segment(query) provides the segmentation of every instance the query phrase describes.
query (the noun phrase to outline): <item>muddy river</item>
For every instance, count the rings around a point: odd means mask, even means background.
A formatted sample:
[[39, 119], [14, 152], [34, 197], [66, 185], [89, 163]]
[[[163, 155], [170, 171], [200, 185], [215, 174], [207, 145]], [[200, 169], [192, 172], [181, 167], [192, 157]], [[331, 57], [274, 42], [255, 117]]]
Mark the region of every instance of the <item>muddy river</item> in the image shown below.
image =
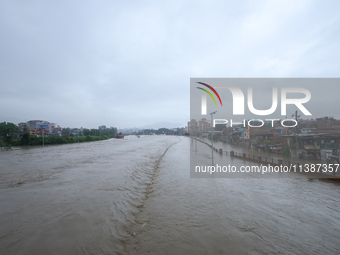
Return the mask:
[[[190, 138], [171, 136], [128, 136], [124, 139], [112, 139], [98, 142], [16, 149], [0, 152], [0, 255], [16, 254], [178, 254], [340, 254], [340, 185], [334, 182], [298, 176], [291, 178], [190, 178]], [[206, 144], [197, 143], [198, 157], [211, 157], [211, 150]], [[242, 165], [244, 161], [233, 159], [233, 165]], [[231, 160], [224, 155], [226, 161]]]

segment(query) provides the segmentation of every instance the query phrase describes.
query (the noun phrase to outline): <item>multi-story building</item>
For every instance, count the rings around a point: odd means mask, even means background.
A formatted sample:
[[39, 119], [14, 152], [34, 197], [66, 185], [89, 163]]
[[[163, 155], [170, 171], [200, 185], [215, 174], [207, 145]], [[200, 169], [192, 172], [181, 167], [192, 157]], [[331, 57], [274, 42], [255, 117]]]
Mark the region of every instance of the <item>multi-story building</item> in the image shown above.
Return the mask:
[[334, 123], [334, 118], [332, 117], [324, 117], [322, 118], [317, 118], [317, 129], [326, 129], [331, 128], [333, 123]]
[[198, 131], [198, 124], [196, 120], [195, 119], [191, 119], [190, 123], [189, 121], [188, 124], [188, 130], [189, 135], [196, 135]]
[[31, 121], [27, 121], [26, 125], [28, 128], [31, 135], [41, 136], [44, 135], [58, 135], [60, 136], [62, 128], [60, 128], [60, 126], [55, 123], [51, 123], [47, 121], [41, 120], [29, 120]]
[[198, 132], [201, 133], [208, 132], [210, 128], [211, 125], [209, 124], [211, 123], [206, 120], [208, 119], [202, 118], [198, 123]]
[[59, 127], [54, 127], [52, 130], [52, 135], [55, 136], [62, 136], [62, 128], [58, 126]]
[[40, 120], [31, 120], [27, 122], [27, 125], [29, 129], [30, 134], [32, 135], [41, 136], [41, 135], [51, 133], [51, 130], [50, 123], [46, 121]]
[[25, 122], [20, 122], [18, 125], [18, 126], [21, 131], [26, 127], [27, 127], [27, 123]]

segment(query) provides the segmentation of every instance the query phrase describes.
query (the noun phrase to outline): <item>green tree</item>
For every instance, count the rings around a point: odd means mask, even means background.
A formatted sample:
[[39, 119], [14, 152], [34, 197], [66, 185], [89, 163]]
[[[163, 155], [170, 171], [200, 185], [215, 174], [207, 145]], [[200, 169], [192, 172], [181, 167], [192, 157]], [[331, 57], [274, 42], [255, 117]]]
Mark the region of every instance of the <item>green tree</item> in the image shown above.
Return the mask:
[[97, 129], [91, 129], [90, 133], [91, 132], [90, 136], [91, 134], [91, 136], [95, 136], [99, 135], [99, 130]]
[[71, 128], [63, 128], [62, 131], [62, 136], [66, 136], [65, 137], [70, 135], [71, 130], [69, 129]]
[[0, 140], [0, 149], [1, 151], [3, 146], [4, 148], [5, 144], [4, 142], [1, 138]]
[[20, 143], [22, 145], [29, 145], [30, 143], [30, 135], [29, 130], [27, 126], [24, 126], [23, 130], [23, 134], [21, 138]]
[[1, 123], [0, 124], [0, 136], [2, 136], [3, 140], [4, 141], [6, 146], [11, 146], [14, 133], [18, 131], [19, 129], [15, 124], [8, 122], [3, 122]]
[[90, 131], [89, 129], [83, 129], [83, 135], [88, 136], [92, 133]]

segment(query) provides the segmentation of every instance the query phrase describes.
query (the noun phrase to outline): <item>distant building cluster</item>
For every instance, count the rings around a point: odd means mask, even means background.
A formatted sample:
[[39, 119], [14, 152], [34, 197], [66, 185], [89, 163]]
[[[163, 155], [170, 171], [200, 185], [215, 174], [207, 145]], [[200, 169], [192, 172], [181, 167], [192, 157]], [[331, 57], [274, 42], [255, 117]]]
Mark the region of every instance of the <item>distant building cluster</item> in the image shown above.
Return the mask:
[[22, 132], [26, 127], [31, 135], [40, 136], [62, 136], [66, 134], [69, 135], [77, 135], [82, 133], [82, 128], [63, 128], [61, 127], [57, 124], [42, 120], [28, 120], [30, 121], [18, 123], [18, 126]]
[[[278, 153], [285, 148], [288, 148], [288, 153], [292, 155], [295, 154], [302, 158], [326, 159], [331, 155], [340, 156], [340, 120], [337, 120], [332, 117], [324, 117], [313, 119], [297, 119], [297, 127], [282, 127], [281, 120], [273, 121], [264, 121], [263, 125], [259, 121], [257, 126], [256, 122], [249, 126], [238, 125], [231, 127], [224, 125], [216, 125], [214, 129], [214, 136], [217, 136], [220, 141], [236, 145], [237, 144], [262, 150]], [[211, 123], [204, 118], [198, 121], [193, 118], [188, 124], [188, 131], [190, 136], [211, 137]]]
[[118, 129], [118, 133], [119, 132], [125, 135], [183, 135], [188, 134], [188, 128], [186, 127], [183, 127], [179, 128], [163, 128], [155, 129], [149, 128], [151, 129], [130, 128]]
[[195, 119], [193, 119], [189, 122], [187, 127], [188, 129], [188, 133], [193, 135], [202, 134], [206, 133], [206, 132], [210, 131], [211, 125], [211, 124], [207, 119], [203, 118], [197, 122]]
[[119, 132], [123, 134], [134, 134], [138, 133], [141, 129], [137, 128], [124, 128], [122, 129], [118, 129], [118, 133]]

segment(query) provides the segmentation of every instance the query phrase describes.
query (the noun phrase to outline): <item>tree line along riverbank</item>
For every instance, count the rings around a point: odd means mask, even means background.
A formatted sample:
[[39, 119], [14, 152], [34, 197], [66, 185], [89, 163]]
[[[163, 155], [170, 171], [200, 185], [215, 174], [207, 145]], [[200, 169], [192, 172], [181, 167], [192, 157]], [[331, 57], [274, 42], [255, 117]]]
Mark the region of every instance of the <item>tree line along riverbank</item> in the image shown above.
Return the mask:
[[0, 141], [0, 147], [22, 146], [34, 146], [41, 145], [66, 144], [70, 143], [87, 142], [103, 140], [107, 140], [107, 139], [113, 138], [106, 135], [100, 136], [93, 136], [87, 135], [89, 136], [84, 136], [56, 137], [44, 137], [30, 136], [28, 141], [20, 139], [12, 140], [11, 144], [10, 145], [6, 144], [1, 140]]
[[[63, 144], [83, 142], [89, 142], [93, 141], [106, 140], [110, 138], [114, 138], [117, 133], [117, 128], [103, 129], [83, 129], [81, 134], [77, 135], [73, 135], [65, 132], [63, 136], [48, 135], [42, 136], [31, 135], [29, 131], [27, 125], [21, 129], [13, 123], [7, 122], [2, 122], [0, 125], [0, 148], [9, 148], [12, 146], [31, 146], [44, 145]], [[67, 128], [64, 130], [69, 131], [69, 129]]]

